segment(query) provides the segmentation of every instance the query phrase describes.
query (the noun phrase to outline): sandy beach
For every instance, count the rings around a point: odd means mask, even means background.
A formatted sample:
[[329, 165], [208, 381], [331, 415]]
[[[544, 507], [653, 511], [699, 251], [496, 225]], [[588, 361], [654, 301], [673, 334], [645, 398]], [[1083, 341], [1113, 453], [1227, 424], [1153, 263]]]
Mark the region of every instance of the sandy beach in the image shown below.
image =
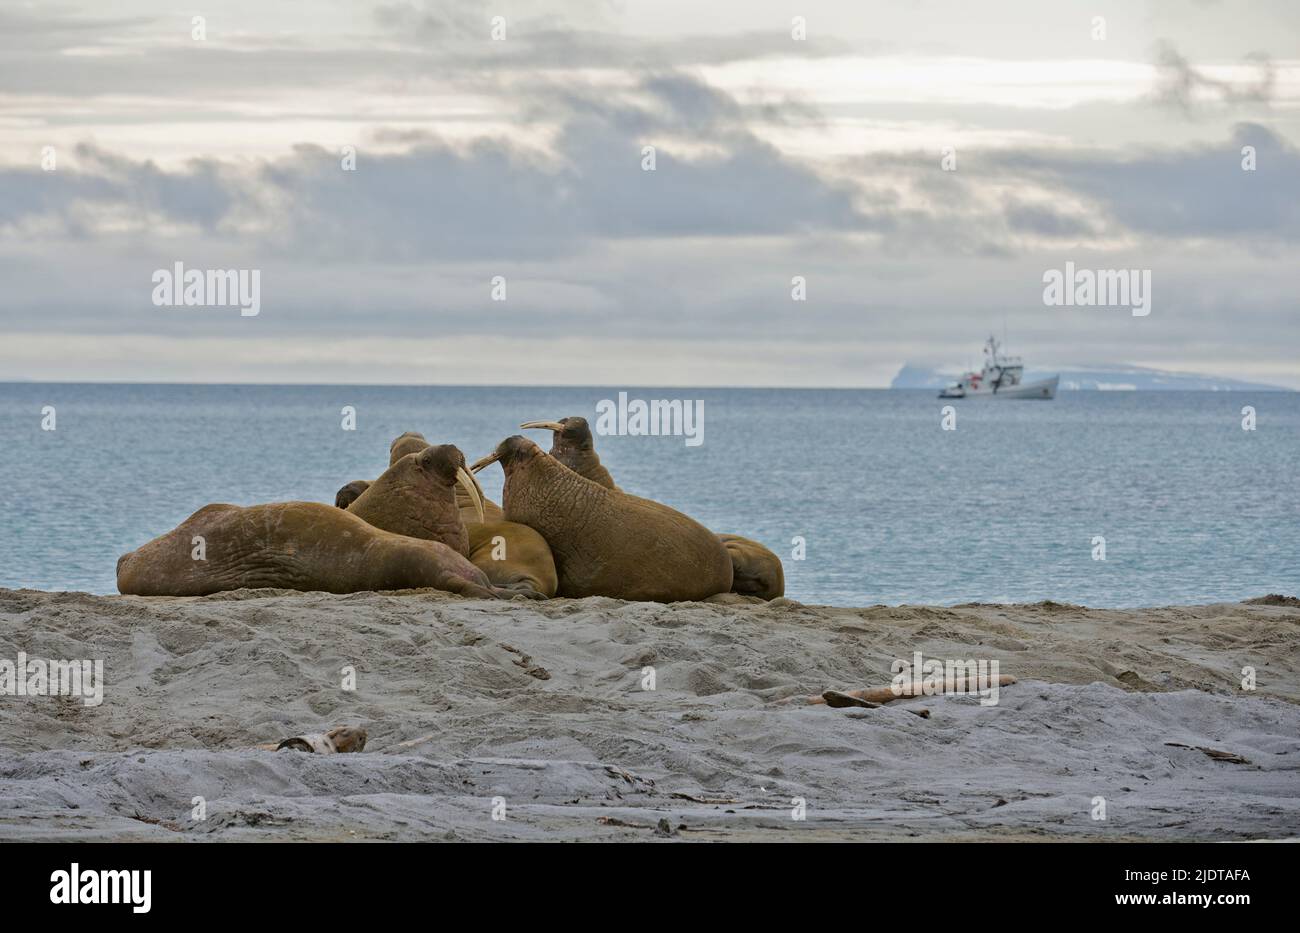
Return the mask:
[[[71, 697], [0, 696], [0, 840], [903, 840], [916, 839], [1237, 840], [1300, 836], [1300, 606], [1293, 600], [1117, 611], [1059, 605], [838, 608], [758, 603], [733, 595], [705, 603], [637, 604], [599, 598], [542, 602], [457, 600], [433, 591], [348, 596], [251, 589], [193, 600], [0, 590], [0, 657], [103, 658], [106, 683], [102, 705]], [[919, 650], [929, 657], [994, 659], [1017, 680], [989, 707], [974, 696], [920, 697], [866, 710], [779, 702], [787, 698], [889, 683], [890, 662]], [[332, 755], [264, 751], [255, 746], [347, 723], [370, 733], [364, 753]], [[1257, 690], [1241, 690], [1241, 668], [1256, 668]], [[340, 670], [355, 667], [356, 690], [342, 690]], [[204, 797], [205, 820], [191, 818], [194, 797]], [[1105, 797], [1106, 819], [1094, 819], [1096, 797]], [[654, 668], [655, 690], [642, 689], [647, 667]], [[794, 819], [795, 798], [805, 800], [805, 819]]]

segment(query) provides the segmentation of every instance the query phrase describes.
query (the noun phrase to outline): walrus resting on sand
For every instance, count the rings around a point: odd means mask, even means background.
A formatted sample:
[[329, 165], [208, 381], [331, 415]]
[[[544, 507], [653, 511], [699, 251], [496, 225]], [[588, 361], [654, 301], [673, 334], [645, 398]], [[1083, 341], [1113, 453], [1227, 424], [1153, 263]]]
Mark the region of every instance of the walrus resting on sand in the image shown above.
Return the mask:
[[690, 517], [659, 503], [606, 488], [573, 472], [521, 435], [503, 440], [493, 452], [470, 467], [475, 472], [499, 460], [506, 476], [503, 500], [507, 520], [524, 524], [540, 532], [552, 551], [559, 580], [558, 595], [568, 597], [600, 595], [623, 599], [666, 602], [702, 599], [731, 590], [732, 562], [718, 538]]
[[[452, 519], [445, 490], [431, 489], [422, 474], [410, 472], [408, 458], [428, 456], [428, 451], [442, 449], [430, 446], [421, 433], [405, 432], [390, 445], [390, 470], [363, 491], [368, 497], [345, 507], [383, 529], [416, 537], [430, 537], [430, 531], [440, 540], [464, 554], [498, 587], [528, 588], [547, 599], [555, 596], [558, 581], [553, 558], [543, 536], [525, 525], [505, 521], [501, 508], [485, 498], [475, 478], [463, 469], [463, 457], [455, 447], [444, 445], [452, 453], [439, 454], [443, 472], [442, 486], [454, 488], [459, 519]], [[343, 500], [349, 489], [365, 481], [357, 481], [339, 490], [335, 504]], [[449, 467], [457, 467], [452, 483]], [[459, 545], [461, 532], [465, 535], [463, 547]]]
[[[717, 534], [733, 561], [733, 581], [731, 592], [771, 600], [784, 595], [783, 566], [777, 554], [758, 542], [733, 534]], [[545, 429], [553, 432], [551, 456], [576, 473], [609, 489], [618, 489], [609, 471], [601, 464], [587, 420], [579, 416], [569, 416], [556, 421], [534, 421], [521, 424], [522, 429]]]
[[[529, 592], [496, 587], [467, 558], [443, 544], [382, 531], [349, 512], [322, 503], [288, 502], [246, 507], [217, 503], [201, 508], [173, 530], [120, 557], [117, 564], [117, 585], [121, 594], [145, 596], [201, 596], [233, 589], [263, 587], [339, 593], [431, 587], [467, 597], [508, 598]], [[201, 545], [203, 559], [194, 559]]]
[[547, 598], [555, 597], [558, 587], [558, 577], [551, 549], [542, 535], [527, 525], [506, 521], [465, 524], [469, 540], [468, 558], [496, 585], [506, 587], [526, 586]]
[[482, 507], [475, 481], [466, 469], [463, 454], [453, 445], [437, 445], [403, 455], [349, 505], [346, 510], [382, 530], [401, 535], [442, 542], [462, 554], [468, 554], [469, 544], [456, 499], [455, 489], [458, 484], [464, 489], [482, 521]]

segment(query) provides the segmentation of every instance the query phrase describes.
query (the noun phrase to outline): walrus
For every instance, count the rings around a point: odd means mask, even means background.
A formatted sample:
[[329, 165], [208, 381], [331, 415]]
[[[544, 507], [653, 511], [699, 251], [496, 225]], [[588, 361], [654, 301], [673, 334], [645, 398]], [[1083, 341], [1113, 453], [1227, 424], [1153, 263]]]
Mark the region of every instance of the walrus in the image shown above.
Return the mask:
[[[456, 494], [457, 504], [461, 511], [463, 520], [467, 523], [471, 521], [500, 521], [505, 519], [501, 507], [486, 497], [480, 485], [470, 476], [482, 509], [480, 514], [466, 487], [457, 487]], [[390, 446], [390, 467], [407, 454], [419, 452], [432, 445], [419, 432], [405, 432], [394, 440]]]
[[263, 587], [341, 593], [430, 587], [472, 598], [509, 598], [521, 592], [495, 586], [467, 558], [442, 543], [386, 532], [347, 511], [321, 503], [288, 502], [246, 507], [215, 503], [199, 509], [173, 530], [118, 558], [116, 583], [121, 594], [144, 596], [202, 596], [233, 589]]
[[718, 534], [717, 536], [727, 551], [733, 566], [733, 580], [731, 592], [758, 597], [769, 601], [784, 595], [784, 576], [782, 562], [776, 554], [760, 543], [740, 536], [728, 534]]
[[371, 485], [371, 481], [361, 480], [355, 480], [340, 488], [336, 494], [335, 503], [336, 508], [345, 509]]
[[593, 437], [586, 419], [579, 416], [569, 416], [556, 421], [534, 421], [521, 424], [520, 429], [545, 429], [553, 432], [550, 455], [576, 473], [608, 489], [618, 489], [612, 476], [602, 464], [594, 448]]
[[[390, 444], [390, 469], [346, 507], [385, 530], [423, 538], [432, 536], [455, 548], [481, 570], [492, 584], [508, 588], [527, 588], [545, 598], [555, 597], [558, 582], [554, 562], [544, 537], [525, 525], [505, 521], [501, 507], [491, 504], [496, 511], [496, 521], [488, 516], [488, 504], [472, 474], [463, 471], [463, 457], [456, 448], [439, 459], [443, 470], [442, 485], [455, 487], [458, 519], [451, 518], [446, 492], [427, 488], [429, 480], [420, 473], [412, 474], [407, 460], [425, 456], [434, 449], [420, 433], [406, 432]], [[342, 500], [349, 488], [365, 481], [355, 481], [339, 491], [336, 502]], [[448, 482], [452, 465], [456, 467], [456, 484]]]
[[[731, 592], [771, 600], [784, 595], [784, 581], [783, 566], [779, 557], [761, 543], [734, 534], [718, 534], [719, 538], [731, 558], [733, 566], [733, 581]], [[545, 429], [553, 432], [550, 455], [574, 472], [609, 489], [618, 489], [612, 476], [595, 451], [593, 437], [586, 419], [579, 416], [569, 416], [556, 421], [531, 421], [520, 425], [524, 429]]]
[[544, 597], [551, 598], [557, 594], [558, 576], [552, 552], [544, 537], [540, 533], [526, 525], [508, 521], [466, 523], [469, 542], [468, 559], [482, 571], [493, 584], [504, 587], [527, 587]]
[[524, 524], [540, 532], [551, 549], [559, 579], [558, 594], [565, 597], [606, 596], [622, 599], [667, 602], [702, 599], [731, 590], [732, 562], [718, 538], [693, 519], [665, 505], [604, 487], [573, 472], [525, 437], [509, 436], [470, 468], [475, 473], [494, 462], [500, 462], [506, 477], [503, 503], [507, 520]]
[[454, 491], [458, 484], [465, 491], [481, 522], [483, 514], [474, 479], [465, 468], [464, 455], [453, 445], [426, 446], [422, 449], [399, 457], [346, 508], [348, 512], [385, 531], [443, 543], [464, 555], [468, 555], [469, 543]]

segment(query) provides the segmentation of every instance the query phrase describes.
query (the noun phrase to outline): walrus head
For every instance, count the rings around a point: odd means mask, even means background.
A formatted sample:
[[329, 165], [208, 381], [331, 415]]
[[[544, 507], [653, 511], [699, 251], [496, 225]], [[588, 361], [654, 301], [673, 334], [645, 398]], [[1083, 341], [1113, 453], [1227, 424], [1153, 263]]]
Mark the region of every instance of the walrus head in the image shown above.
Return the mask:
[[417, 453], [431, 446], [421, 433], [415, 432], [406, 432], [394, 439], [390, 446], [390, 467], [404, 456], [411, 453]]
[[608, 470], [603, 467], [594, 449], [594, 440], [587, 420], [579, 416], [569, 416], [556, 421], [531, 421], [520, 425], [524, 429], [544, 429], [553, 431], [552, 449], [548, 453], [563, 465], [588, 479], [608, 488], [617, 488]]
[[[431, 446], [421, 433], [407, 431], [392, 441], [390, 448], [390, 467], [407, 454], [420, 452]], [[484, 503], [486, 496], [481, 487], [471, 475], [471, 479], [474, 489], [472, 493], [468, 491], [468, 486], [462, 483], [457, 493], [457, 501], [462, 509], [472, 509], [475, 519], [466, 513], [465, 521], [477, 520], [481, 524], [484, 520]], [[496, 509], [495, 504], [491, 508]]]
[[532, 441], [520, 435], [515, 435], [505, 439], [497, 445], [493, 452], [480, 459], [468, 468], [471, 472], [476, 473], [492, 463], [500, 462], [507, 478], [516, 470], [539, 456], [545, 456], [539, 446]]
[[476, 472], [493, 463], [500, 462], [505, 476], [505, 481], [502, 494], [502, 504], [507, 520], [527, 524], [530, 513], [529, 502], [539, 503], [553, 495], [563, 495], [562, 490], [574, 484], [585, 486], [594, 484], [567, 467], [545, 452], [535, 442], [516, 434], [505, 439], [489, 454], [474, 463], [469, 470]]
[[351, 482], [340, 488], [336, 494], [335, 506], [341, 509], [346, 509], [353, 502], [371, 485], [369, 481], [357, 480]]
[[551, 455], [563, 460], [559, 452], [572, 451], [577, 452], [593, 450], [593, 439], [587, 420], [579, 416], [569, 416], [556, 421], [533, 421], [520, 424], [521, 429], [543, 429], [552, 431], [553, 435]]
[[426, 446], [417, 453], [409, 454], [399, 460], [412, 458], [416, 466], [440, 485], [452, 491], [458, 485], [462, 488], [475, 508], [479, 521], [483, 521], [483, 506], [476, 482], [466, 467], [466, 463], [463, 453], [453, 444]]
[[468, 547], [468, 539], [457, 504], [456, 487], [460, 486], [481, 522], [483, 513], [477, 485], [465, 466], [464, 455], [453, 445], [435, 445], [402, 456], [348, 506], [348, 511], [374, 526], [396, 534], [441, 542], [464, 554]]

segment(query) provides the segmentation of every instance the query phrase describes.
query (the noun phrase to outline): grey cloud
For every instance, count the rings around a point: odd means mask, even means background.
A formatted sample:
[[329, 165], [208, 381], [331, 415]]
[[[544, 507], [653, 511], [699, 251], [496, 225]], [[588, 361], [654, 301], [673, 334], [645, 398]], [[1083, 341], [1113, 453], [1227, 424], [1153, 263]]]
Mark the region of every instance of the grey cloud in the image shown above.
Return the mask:
[[0, 169], [0, 240], [6, 227], [15, 227], [28, 218], [60, 222], [65, 234], [81, 236], [97, 235], [90, 225], [94, 208], [126, 211], [142, 220], [154, 214], [214, 232], [241, 197], [233, 174], [214, 160], [192, 160], [183, 171], [166, 172], [149, 161], [137, 162], [86, 143], [75, 148], [79, 169], [65, 168], [50, 172], [37, 169], [14, 168]]
[[1229, 105], [1250, 104], [1270, 104], [1274, 98], [1276, 81], [1276, 69], [1271, 59], [1261, 51], [1253, 54], [1246, 60], [1258, 69], [1258, 77], [1254, 82], [1237, 84], [1215, 79], [1198, 70], [1169, 42], [1161, 42], [1157, 49], [1157, 83], [1154, 96], [1159, 103], [1175, 107], [1190, 114], [1197, 106], [1196, 95], [1201, 92], [1208, 92], [1220, 103]]
[[[409, 145], [401, 154], [361, 151], [358, 171], [341, 171], [338, 152], [303, 144], [289, 156], [250, 169], [206, 158], [173, 172], [84, 145], [78, 151], [79, 171], [0, 170], [0, 235], [59, 229], [31, 219], [60, 222], [66, 235], [92, 236], [96, 215], [158, 216], [220, 236], [240, 238], [281, 255], [321, 260], [340, 257], [396, 262], [445, 259], [540, 259], [575, 254], [604, 239], [783, 236], [812, 233], [875, 233], [884, 255], [916, 252], [1008, 257], [1024, 248], [1024, 235], [1051, 240], [1084, 239], [1113, 228], [1167, 237], [1293, 239], [1300, 235], [1300, 156], [1287, 141], [1261, 125], [1242, 124], [1229, 144], [1158, 150], [1117, 159], [1112, 151], [965, 151], [962, 172], [940, 172], [934, 154], [879, 155], [861, 159], [835, 178], [792, 159], [753, 135], [750, 112], [731, 97], [682, 71], [650, 72], [629, 95], [573, 83], [537, 81], [516, 102], [525, 115], [557, 125], [553, 153], [545, 158], [499, 139], [481, 139], [465, 149], [410, 130], [384, 134]], [[1036, 194], [993, 205], [980, 189], [989, 182], [1035, 186]], [[1053, 191], [1083, 197], [1091, 212], [1051, 204]], [[673, 149], [676, 139], [708, 145], [711, 155], [689, 157]], [[1255, 145], [1260, 170], [1241, 172], [1239, 149]], [[657, 171], [644, 173], [640, 166], [642, 145], [657, 146]], [[773, 104], [778, 120], [788, 105]]]
[[[87, 146], [78, 151], [81, 170], [52, 173], [0, 170], [0, 188], [18, 194], [0, 217], [12, 225], [26, 215], [42, 214], [64, 219], [69, 226], [86, 205], [157, 214], [213, 232], [236, 228], [241, 219], [258, 218], [271, 229], [270, 246], [306, 255], [367, 255], [393, 258], [551, 256], [577, 249], [590, 237], [767, 236], [806, 230], [887, 229], [888, 216], [857, 209], [851, 187], [827, 180], [759, 140], [745, 128], [742, 111], [731, 98], [687, 76], [669, 73], [649, 77], [640, 88], [654, 103], [648, 108], [580, 89], [543, 95], [533, 102], [560, 122], [555, 159], [545, 160], [500, 141], [481, 140], [464, 150], [425, 136], [402, 154], [361, 154], [357, 172], [342, 171], [338, 154], [308, 144], [250, 174], [212, 160], [194, 160], [182, 171], [170, 172]], [[688, 159], [674, 153], [670, 140], [681, 133], [719, 148], [721, 155]], [[641, 171], [642, 145], [658, 145], [656, 172]], [[40, 194], [22, 193], [35, 180]]]
[[75, 15], [56, 7], [38, 12], [29, 12], [14, 10], [0, 10], [0, 49], [49, 52], [76, 44], [97, 44], [107, 35], [121, 34], [149, 24], [152, 20], [147, 17], [88, 17]]
[[633, 36], [607, 29], [611, 4], [604, 2], [566, 3], [552, 9], [552, 5], [538, 4], [525, 8], [523, 15], [507, 17], [507, 40], [488, 44], [492, 17], [503, 12], [499, 5], [479, 0], [426, 0], [383, 4], [374, 11], [374, 23], [392, 40], [423, 48], [437, 44], [440, 58], [466, 56], [465, 62], [489, 60], [494, 68], [562, 69], [604, 67], [622, 69], [662, 69], [791, 55], [814, 57], [847, 53], [870, 54], [886, 50], [888, 44], [878, 41], [848, 43], [833, 37], [814, 35], [796, 43], [778, 18], [770, 30], [747, 30], [725, 35], [686, 35], [667, 37]]
[[1032, 204], [1019, 201], [1013, 201], [1004, 208], [1004, 215], [1011, 230], [1030, 233], [1053, 238], [1095, 236], [1098, 232], [1097, 226], [1087, 218], [1062, 212], [1041, 204]]
[[[352, 35], [315, 45], [307, 35], [241, 33], [232, 47], [210, 23], [213, 40], [200, 50], [185, 44], [160, 44], [156, 33], [141, 30], [159, 22], [141, 17], [91, 18], [51, 14], [40, 17], [0, 13], [0, 47], [9, 51], [0, 61], [0, 85], [10, 94], [100, 95], [109, 93], [157, 96], [160, 90], [158, 74], [167, 74], [166, 95], [173, 98], [203, 94], [226, 96], [239, 89], [344, 87], [350, 89], [369, 79], [391, 81], [396, 75], [435, 78], [457, 87], [496, 87], [539, 78], [549, 72], [602, 68], [635, 73], [792, 55], [811, 57], [845, 54], [872, 55], [888, 48], [883, 42], [848, 42], [820, 35], [795, 43], [777, 23], [773, 29], [724, 35], [631, 36], [604, 29], [599, 3], [586, 4], [587, 14], [576, 13], [570, 4], [563, 19], [543, 8], [509, 20], [507, 41], [492, 41], [489, 34], [493, 3], [425, 3], [389, 3], [375, 8], [371, 34]], [[97, 46], [107, 51], [143, 51], [147, 54], [66, 57], [49, 53], [75, 45]], [[188, 19], [177, 14], [177, 34], [187, 35]]]
[[[1300, 237], [1300, 152], [1281, 137], [1259, 124], [1239, 124], [1225, 144], [1188, 147], [1170, 151], [1153, 151], [1117, 160], [1111, 153], [1094, 152], [1076, 156], [1041, 153], [1005, 155], [997, 161], [1006, 174], [1022, 173], [1044, 186], [1080, 193], [1101, 206], [1107, 214], [1131, 231], [1169, 237], [1250, 238], [1294, 240]], [[1257, 171], [1242, 171], [1241, 148], [1248, 145], [1256, 147]]]

